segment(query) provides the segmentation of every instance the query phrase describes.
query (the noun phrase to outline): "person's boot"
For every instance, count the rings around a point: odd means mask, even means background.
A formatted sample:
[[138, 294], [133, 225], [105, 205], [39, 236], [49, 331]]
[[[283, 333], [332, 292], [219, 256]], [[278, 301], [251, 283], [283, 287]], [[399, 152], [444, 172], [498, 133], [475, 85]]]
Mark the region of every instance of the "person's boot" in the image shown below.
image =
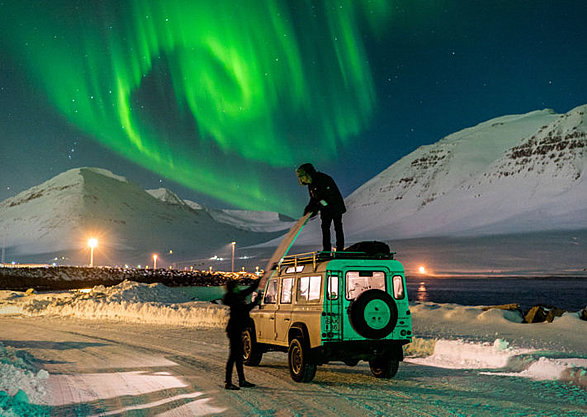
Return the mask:
[[239, 387], [235, 385], [230, 382], [226, 382], [225, 385], [225, 389], [230, 390], [237, 390], [241, 389]]
[[246, 387], [254, 387], [257, 385], [255, 384], [254, 384], [245, 380], [241, 382], [239, 382], [239, 385], [241, 388]]

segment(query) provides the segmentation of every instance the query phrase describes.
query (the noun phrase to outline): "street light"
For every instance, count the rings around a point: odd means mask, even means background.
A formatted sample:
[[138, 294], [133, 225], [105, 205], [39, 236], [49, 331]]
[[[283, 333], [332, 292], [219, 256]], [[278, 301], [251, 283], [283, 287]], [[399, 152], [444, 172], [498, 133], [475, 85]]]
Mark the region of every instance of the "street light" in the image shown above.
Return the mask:
[[232, 261], [231, 272], [234, 272], [234, 264], [235, 250], [236, 242], [232, 241], [234, 242], [231, 242], [232, 248]]
[[90, 238], [88, 242], [88, 244], [90, 248], [90, 267], [93, 267], [93, 260], [94, 248], [97, 247], [98, 242], [96, 238]]
[[158, 256], [157, 254], [153, 254], [153, 269], [156, 270], [157, 268], [157, 262]]

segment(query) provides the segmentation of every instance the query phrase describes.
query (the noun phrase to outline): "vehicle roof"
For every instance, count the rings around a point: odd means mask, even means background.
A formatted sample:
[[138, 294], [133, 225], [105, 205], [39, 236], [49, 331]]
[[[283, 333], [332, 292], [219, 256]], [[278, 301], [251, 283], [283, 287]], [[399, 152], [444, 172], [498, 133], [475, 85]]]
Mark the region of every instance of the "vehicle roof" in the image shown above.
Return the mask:
[[283, 258], [279, 266], [280, 274], [283, 274], [287, 269], [309, 265], [312, 265], [313, 272], [323, 271], [327, 269], [339, 269], [350, 264], [354, 266], [372, 266], [378, 264], [384, 264], [394, 271], [400, 272], [404, 271], [402, 264], [394, 258], [395, 251], [388, 254], [369, 255], [363, 252], [348, 252], [344, 251], [334, 252], [328, 252], [318, 251], [306, 253], [289, 255]]

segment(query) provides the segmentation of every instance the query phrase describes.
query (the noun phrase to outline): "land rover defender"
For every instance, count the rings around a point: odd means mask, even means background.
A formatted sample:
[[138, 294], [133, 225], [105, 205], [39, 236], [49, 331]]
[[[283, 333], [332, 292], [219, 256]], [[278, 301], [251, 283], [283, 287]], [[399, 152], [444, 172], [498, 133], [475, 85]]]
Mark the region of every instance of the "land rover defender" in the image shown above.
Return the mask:
[[350, 366], [354, 366], [361, 360], [368, 361], [373, 375], [378, 378], [391, 378], [397, 373], [399, 364], [403, 359], [403, 345], [412, 342], [412, 326], [406, 287], [404, 268], [400, 262], [395, 260], [392, 252], [373, 254], [357, 251], [342, 251], [338, 252], [316, 252], [286, 256], [265, 285], [260, 305], [251, 311], [250, 323], [243, 333], [243, 357], [245, 365], [254, 366], [260, 363], [263, 353], [270, 351], [287, 351], [290, 376], [296, 382], [309, 382], [314, 378], [317, 366], [333, 361], [341, 361]]

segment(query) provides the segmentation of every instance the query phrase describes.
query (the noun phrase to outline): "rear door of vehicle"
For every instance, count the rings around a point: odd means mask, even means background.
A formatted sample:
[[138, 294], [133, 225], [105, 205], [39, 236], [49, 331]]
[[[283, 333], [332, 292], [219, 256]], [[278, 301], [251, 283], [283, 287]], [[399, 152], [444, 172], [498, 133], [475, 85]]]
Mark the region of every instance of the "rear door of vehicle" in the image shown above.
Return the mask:
[[342, 316], [342, 323], [344, 330], [344, 336], [345, 340], [352, 340], [365, 339], [361, 336], [354, 330], [349, 317], [349, 309], [352, 303], [363, 293], [371, 289], [378, 289], [388, 293], [388, 279], [389, 269], [383, 266], [358, 265], [356, 266], [350, 266], [343, 271], [341, 282], [340, 295], [343, 313]]

